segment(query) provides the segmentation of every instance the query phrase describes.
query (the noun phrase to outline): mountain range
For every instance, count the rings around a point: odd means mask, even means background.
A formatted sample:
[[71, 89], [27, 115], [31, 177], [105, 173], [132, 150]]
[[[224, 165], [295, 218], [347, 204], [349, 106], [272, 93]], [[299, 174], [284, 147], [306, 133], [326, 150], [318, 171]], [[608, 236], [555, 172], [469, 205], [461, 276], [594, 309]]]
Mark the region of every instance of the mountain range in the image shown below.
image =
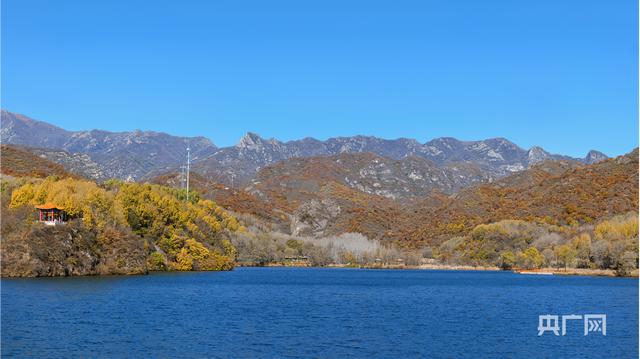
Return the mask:
[[[213, 181], [236, 187], [263, 182], [263, 178], [254, 176], [262, 169], [288, 159], [370, 152], [380, 157], [377, 166], [380, 170], [399, 169], [381, 182], [372, 182], [388, 188], [392, 177], [400, 183], [409, 179], [406, 186], [387, 192], [370, 187], [371, 191], [390, 197], [398, 197], [402, 194], [421, 195], [436, 188], [448, 193], [453, 193], [459, 189], [477, 183], [488, 182], [522, 171], [531, 165], [545, 159], [566, 160], [588, 164], [606, 160], [607, 156], [600, 152], [592, 150], [583, 159], [548, 153], [537, 145], [526, 151], [502, 137], [479, 141], [460, 141], [453, 138], [438, 138], [423, 144], [413, 139], [386, 140], [372, 136], [339, 137], [322, 141], [310, 138], [284, 143], [272, 138], [267, 141], [256, 134], [248, 132], [235, 146], [218, 148], [210, 140], [203, 137], [179, 137], [151, 131], [113, 132], [98, 130], [72, 132], [22, 115], [3, 110], [1, 114], [2, 125], [0, 143], [63, 150], [70, 155], [47, 156], [53, 161], [62, 165], [61, 161], [69, 161], [68, 157], [76, 153], [86, 154], [100, 169], [105, 176], [119, 178], [129, 181], [143, 180], [181, 171], [179, 166], [186, 164], [186, 148], [191, 148], [192, 170]], [[432, 174], [431, 180], [413, 178], [427, 173]], [[102, 175], [93, 170], [94, 177]], [[377, 171], [373, 169], [369, 176]]]
[[203, 137], [179, 137], [157, 132], [136, 130], [132, 132], [120, 132], [116, 133], [100, 130], [81, 131], [75, 132], [67, 131], [52, 125], [22, 115], [3, 110], [1, 112], [2, 129], [0, 133], [0, 143], [64, 150], [70, 153], [83, 153], [88, 155], [92, 161], [98, 164], [102, 170], [108, 177], [134, 181], [154, 169], [164, 166], [178, 166], [186, 162], [186, 150], [189, 146], [192, 151], [192, 156], [196, 161], [201, 158], [205, 158], [216, 152], [217, 148], [211, 141]]
[[[277, 232], [316, 237], [356, 232], [400, 248], [420, 248], [438, 246], [447, 239], [468, 234], [476, 226], [506, 219], [521, 219], [529, 222], [559, 224], [566, 228], [638, 210], [638, 149], [617, 158], [598, 161], [603, 155], [593, 151], [583, 160], [549, 154], [536, 147], [526, 151], [503, 139], [469, 142], [452, 139], [437, 139], [422, 145], [410, 139], [388, 140], [361, 136], [320, 141], [308, 139], [283, 143], [273, 139], [265, 140], [254, 134], [247, 134], [237, 145], [221, 149], [201, 148], [199, 153], [214, 152], [204, 158], [196, 156], [189, 184], [200, 192], [203, 199], [210, 199], [226, 209], [240, 214], [238, 218], [249, 223], [258, 220]], [[100, 182], [106, 172], [96, 158], [116, 159], [144, 154], [144, 146], [160, 146], [157, 134], [135, 131], [127, 134], [133, 139], [148, 138], [147, 143], [136, 145], [123, 142], [124, 134], [107, 134], [111, 139], [120, 136], [122, 147], [95, 153], [70, 152], [66, 150], [15, 144], [2, 147], [2, 173], [15, 177], [79, 176]], [[72, 140], [61, 141], [55, 134], [70, 135], [55, 128], [48, 128], [53, 135], [39, 134], [25, 137], [29, 130], [9, 132], [3, 119], [3, 142], [8, 138], [15, 142], [49, 145], [56, 142], [68, 147]], [[218, 169], [231, 168], [244, 175], [243, 179], [231, 177], [235, 187], [210, 178], [214, 175], [224, 178], [224, 173], [201, 171], [208, 164], [216, 164]], [[174, 172], [137, 181], [180, 188], [179, 173]], [[167, 157], [148, 156], [147, 161], [157, 163], [172, 161]], [[171, 141], [193, 141], [164, 134]], [[103, 147], [111, 146], [111, 141], [103, 141]], [[31, 122], [36, 128], [48, 125]], [[413, 153], [402, 152], [412, 145]], [[125, 154], [110, 158], [114, 152]], [[166, 165], [164, 170], [177, 169]], [[9, 123], [13, 129], [22, 127]]]
[[[437, 166], [463, 162], [473, 164], [486, 173], [490, 179], [497, 179], [524, 170], [530, 165], [547, 158], [555, 160], [567, 160], [589, 164], [609, 158], [602, 153], [594, 150], [590, 151], [585, 158], [574, 158], [567, 156], [550, 154], [536, 145], [527, 151], [505, 139], [499, 138], [480, 141], [460, 141], [453, 138], [440, 138], [421, 144], [413, 139], [402, 138], [394, 140], [388, 140], [370, 136], [340, 137], [321, 141], [311, 138], [283, 143], [275, 139], [264, 140], [258, 134], [248, 133], [234, 146], [221, 148], [212, 155], [197, 163], [194, 170], [215, 181], [232, 184], [245, 183], [251, 176], [262, 168], [289, 158], [298, 157], [327, 156], [343, 153], [357, 153], [370, 152], [397, 160], [410, 156], [431, 160]], [[176, 172], [177, 168], [162, 168], [149, 173], [143, 178], [149, 178], [168, 173]]]

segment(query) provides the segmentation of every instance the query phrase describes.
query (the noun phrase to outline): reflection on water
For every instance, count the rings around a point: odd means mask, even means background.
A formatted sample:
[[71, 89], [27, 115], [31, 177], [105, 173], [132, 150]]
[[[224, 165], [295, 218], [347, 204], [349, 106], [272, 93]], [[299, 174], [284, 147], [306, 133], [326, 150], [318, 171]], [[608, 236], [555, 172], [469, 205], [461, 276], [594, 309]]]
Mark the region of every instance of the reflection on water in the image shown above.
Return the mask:
[[[378, 270], [305, 268], [240, 268], [232, 272], [161, 273], [135, 277], [106, 276], [69, 278], [2, 279], [2, 357], [162, 358], [245, 357], [434, 357], [635, 357], [638, 352], [638, 280], [617, 278], [524, 276], [506, 272]], [[594, 332], [585, 337], [580, 323], [571, 323], [565, 336], [556, 336], [550, 332], [538, 337], [538, 315], [607, 314], [607, 336]]]

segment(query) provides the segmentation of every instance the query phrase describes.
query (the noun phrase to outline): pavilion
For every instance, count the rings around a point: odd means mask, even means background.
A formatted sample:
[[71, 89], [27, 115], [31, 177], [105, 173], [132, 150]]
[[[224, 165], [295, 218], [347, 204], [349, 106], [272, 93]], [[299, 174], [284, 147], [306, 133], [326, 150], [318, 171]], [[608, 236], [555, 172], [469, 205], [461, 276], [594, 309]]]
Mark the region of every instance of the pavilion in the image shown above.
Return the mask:
[[66, 214], [64, 211], [65, 207], [58, 206], [50, 202], [44, 205], [34, 207], [39, 210], [39, 221], [45, 224], [49, 225], [53, 225], [66, 224]]

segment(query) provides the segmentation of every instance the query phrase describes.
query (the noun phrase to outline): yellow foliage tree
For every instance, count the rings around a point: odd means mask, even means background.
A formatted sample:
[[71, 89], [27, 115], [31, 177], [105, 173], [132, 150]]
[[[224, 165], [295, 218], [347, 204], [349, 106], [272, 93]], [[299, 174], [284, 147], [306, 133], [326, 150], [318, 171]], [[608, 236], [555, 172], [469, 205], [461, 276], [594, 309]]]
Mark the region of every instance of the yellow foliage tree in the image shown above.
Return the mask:
[[234, 232], [238, 230], [238, 225], [236, 219], [232, 217], [228, 217], [230, 218], [228, 223], [227, 226], [228, 229]]
[[607, 241], [622, 239], [630, 239], [637, 238], [639, 233], [638, 216], [634, 216], [624, 221], [614, 220], [606, 221], [597, 226], [594, 231], [594, 237], [598, 240], [609, 240]]
[[188, 252], [188, 250], [185, 246], [180, 252], [177, 257], [177, 264], [176, 269], [182, 271], [188, 271], [193, 270], [194, 260], [193, 262], [193, 258]]
[[32, 201], [36, 193], [34, 186], [30, 184], [27, 184], [16, 190], [14, 190], [12, 194], [12, 198], [10, 208], [14, 208], [23, 205], [27, 204]]
[[573, 243], [575, 249], [580, 250], [587, 247], [591, 246], [591, 238], [588, 234], [584, 233], [579, 236], [574, 238]]
[[[150, 236], [167, 254], [167, 260], [177, 259], [177, 270], [191, 270], [200, 263], [200, 269], [230, 269], [234, 268], [235, 250], [228, 241], [221, 243], [227, 255], [210, 251], [194, 239], [215, 241], [216, 233], [225, 228], [234, 231], [238, 231], [238, 221], [224, 212], [214, 202], [198, 200], [196, 204], [179, 200], [174, 189], [149, 184], [127, 183], [120, 181], [108, 181], [103, 188], [90, 181], [67, 178], [63, 180], [35, 180], [24, 184], [12, 191], [10, 208], [25, 205], [38, 205], [51, 202], [64, 207], [67, 214], [72, 217], [82, 217], [86, 225], [103, 231], [111, 226], [125, 225], [131, 228], [133, 232], [141, 237]], [[203, 222], [210, 228], [201, 228]]]

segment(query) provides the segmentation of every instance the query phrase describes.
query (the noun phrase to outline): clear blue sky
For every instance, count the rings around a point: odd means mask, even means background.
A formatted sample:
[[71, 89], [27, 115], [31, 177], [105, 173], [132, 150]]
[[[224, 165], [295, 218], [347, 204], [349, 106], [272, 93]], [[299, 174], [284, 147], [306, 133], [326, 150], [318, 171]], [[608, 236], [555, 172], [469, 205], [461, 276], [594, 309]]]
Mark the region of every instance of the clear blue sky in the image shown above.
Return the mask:
[[234, 145], [247, 131], [284, 141], [313, 137], [322, 140], [337, 136], [372, 135], [386, 139], [415, 138], [421, 143], [444, 136], [473, 141], [503, 136], [525, 149], [539, 145], [549, 152], [582, 157], [593, 148], [613, 157], [628, 152], [639, 145], [638, 1], [453, 1], [188, 1], [58, 1], [2, 0], [2, 108], [73, 131], [96, 129], [115, 131], [152, 130], [182, 136], [205, 136], [220, 147]]

